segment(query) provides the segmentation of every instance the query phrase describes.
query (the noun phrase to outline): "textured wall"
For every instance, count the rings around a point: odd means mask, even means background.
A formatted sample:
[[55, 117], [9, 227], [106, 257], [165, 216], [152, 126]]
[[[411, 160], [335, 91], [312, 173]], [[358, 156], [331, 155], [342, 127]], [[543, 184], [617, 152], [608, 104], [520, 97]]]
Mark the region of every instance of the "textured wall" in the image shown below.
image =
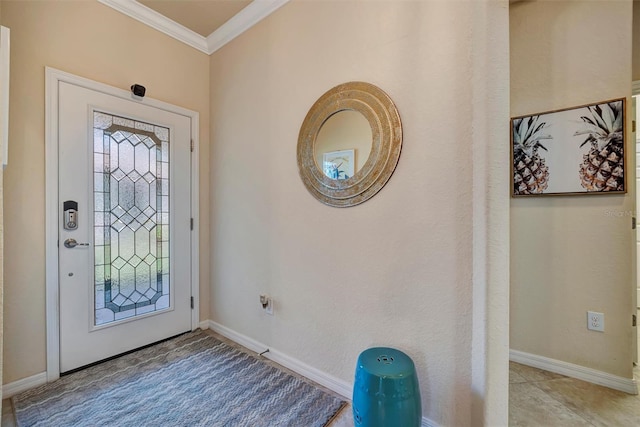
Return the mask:
[[[628, 378], [632, 378], [632, 335], [635, 331], [631, 326], [634, 259], [633, 255], [634, 233], [631, 229], [631, 214], [634, 210], [634, 171], [633, 144], [627, 148], [627, 182], [630, 190], [627, 195], [524, 198], [511, 200], [511, 348], [584, 366]], [[630, 96], [631, 76], [632, 1], [589, 1], [518, 2], [512, 5], [510, 13], [511, 47], [511, 115], [515, 116], [575, 106], [614, 98]], [[606, 330], [603, 334], [586, 330], [586, 310], [604, 312]], [[593, 28], [608, 28], [602, 32], [594, 32]]]
[[[409, 353], [417, 363], [421, 384], [424, 414], [442, 425], [506, 425], [507, 380], [508, 164], [508, 15], [507, 2], [366, 2], [358, 1], [324, 2], [293, 1], [211, 56], [211, 170], [212, 272], [211, 319], [345, 381], [352, 381], [356, 358], [361, 350], [374, 345], [395, 346]], [[296, 149], [299, 127], [312, 104], [328, 89], [351, 80], [367, 81], [381, 87], [396, 102], [404, 127], [403, 151], [396, 171], [382, 191], [362, 205], [344, 209], [327, 207], [309, 195], [297, 174]], [[267, 292], [275, 299], [275, 316], [263, 314], [257, 295]]]
[[632, 47], [633, 51], [632, 60], [632, 71], [633, 81], [637, 81], [640, 80], [640, 1], [636, 0], [633, 0], [633, 40]]
[[6, 252], [5, 273], [4, 384], [45, 371], [45, 302], [44, 203], [45, 199], [44, 142], [45, 65], [126, 89], [135, 82], [145, 84], [148, 96], [200, 112], [201, 174], [201, 281], [201, 313], [205, 319], [209, 310], [208, 261], [209, 235], [208, 228], [209, 178], [208, 174], [209, 138], [209, 95], [208, 56], [96, 2], [78, 1], [52, 2], [46, 1], [2, 1], [2, 24], [11, 28], [11, 131], [10, 164], [5, 171], [5, 244], [12, 250]]
[[[3, 171], [0, 170], [0, 379], [3, 375], [3, 347], [4, 343], [3, 322], [3, 317], [4, 307], [3, 303], [4, 267], [4, 244], [3, 246], [4, 234], [3, 209]], [[2, 389], [0, 386], [0, 402], [2, 399]]]
[[[3, 196], [3, 190], [4, 186], [3, 181], [3, 170], [0, 170], [0, 379], [3, 378], [3, 341], [4, 343], [3, 321], [4, 303], [3, 305], [4, 272], [4, 255], [3, 251], [4, 247], [3, 243], [4, 237], [4, 219]], [[2, 387], [0, 387], [0, 402], [2, 399]], [[2, 162], [2, 154], [0, 154], [0, 169]], [[0, 22], [2, 17], [1, 12], [1, 1], [0, 4]]]

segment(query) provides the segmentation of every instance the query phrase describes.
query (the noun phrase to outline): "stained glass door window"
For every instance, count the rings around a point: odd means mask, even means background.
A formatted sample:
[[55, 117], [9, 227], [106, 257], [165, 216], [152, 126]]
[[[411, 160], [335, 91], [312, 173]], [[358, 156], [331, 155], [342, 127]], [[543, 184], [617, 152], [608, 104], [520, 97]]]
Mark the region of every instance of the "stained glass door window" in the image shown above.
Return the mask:
[[95, 327], [120, 320], [170, 308], [169, 257], [169, 128], [158, 126], [102, 112], [95, 111], [93, 116], [94, 142], [94, 191], [95, 303], [94, 310]]

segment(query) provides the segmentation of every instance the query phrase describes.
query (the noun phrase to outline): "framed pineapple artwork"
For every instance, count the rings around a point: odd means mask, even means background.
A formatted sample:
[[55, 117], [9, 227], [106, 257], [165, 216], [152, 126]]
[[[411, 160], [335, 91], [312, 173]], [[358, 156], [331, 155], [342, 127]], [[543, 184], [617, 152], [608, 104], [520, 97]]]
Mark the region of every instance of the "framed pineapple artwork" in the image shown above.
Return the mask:
[[512, 189], [512, 197], [539, 195], [565, 195], [626, 193], [625, 152], [625, 99], [621, 98], [593, 104], [531, 115], [511, 118], [511, 152], [513, 184]]

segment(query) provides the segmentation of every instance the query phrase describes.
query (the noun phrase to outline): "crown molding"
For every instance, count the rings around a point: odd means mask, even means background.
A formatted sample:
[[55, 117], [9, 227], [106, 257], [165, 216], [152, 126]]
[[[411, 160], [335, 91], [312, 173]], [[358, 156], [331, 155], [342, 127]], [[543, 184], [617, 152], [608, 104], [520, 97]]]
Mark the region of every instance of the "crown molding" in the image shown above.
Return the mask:
[[210, 55], [288, 2], [290, 0], [254, 0], [237, 14], [206, 38], [144, 5], [134, 0], [98, 0], [99, 2], [188, 45], [200, 51]]
[[205, 53], [209, 54], [206, 39], [202, 36], [146, 6], [134, 0], [98, 0], [99, 2], [116, 10], [130, 17], [188, 45]]
[[206, 38], [209, 55], [213, 53], [281, 7], [291, 0], [254, 0], [243, 9]]

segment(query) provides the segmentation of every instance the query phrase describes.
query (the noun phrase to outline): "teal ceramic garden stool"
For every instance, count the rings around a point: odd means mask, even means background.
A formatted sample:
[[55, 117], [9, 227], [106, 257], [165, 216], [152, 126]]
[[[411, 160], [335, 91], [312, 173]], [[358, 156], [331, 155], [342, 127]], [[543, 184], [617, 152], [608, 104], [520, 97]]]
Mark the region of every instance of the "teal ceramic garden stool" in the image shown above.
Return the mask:
[[414, 363], [409, 356], [399, 350], [383, 347], [376, 347], [365, 350], [359, 355], [356, 370], [352, 404], [355, 427], [419, 427], [421, 423], [421, 403], [419, 385]]

